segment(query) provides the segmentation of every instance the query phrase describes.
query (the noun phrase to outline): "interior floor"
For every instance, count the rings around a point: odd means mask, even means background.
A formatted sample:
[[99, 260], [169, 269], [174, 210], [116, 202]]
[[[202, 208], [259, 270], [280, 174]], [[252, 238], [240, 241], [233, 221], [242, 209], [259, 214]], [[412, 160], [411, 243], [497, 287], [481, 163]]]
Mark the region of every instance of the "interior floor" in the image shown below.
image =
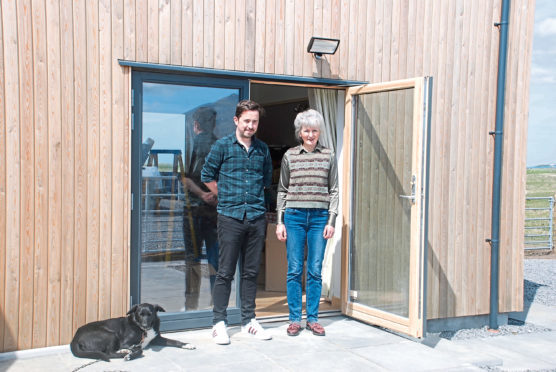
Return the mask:
[[[256, 314], [257, 318], [262, 317], [288, 316], [289, 311], [288, 310], [286, 292], [278, 292], [266, 291], [262, 288], [259, 288], [257, 292], [256, 303]], [[340, 311], [340, 307], [333, 306], [331, 302], [327, 301], [324, 297], [321, 297], [319, 309], [319, 312], [330, 311]], [[303, 296], [303, 309], [305, 309], [305, 293]], [[304, 315], [305, 311], [303, 311]]]

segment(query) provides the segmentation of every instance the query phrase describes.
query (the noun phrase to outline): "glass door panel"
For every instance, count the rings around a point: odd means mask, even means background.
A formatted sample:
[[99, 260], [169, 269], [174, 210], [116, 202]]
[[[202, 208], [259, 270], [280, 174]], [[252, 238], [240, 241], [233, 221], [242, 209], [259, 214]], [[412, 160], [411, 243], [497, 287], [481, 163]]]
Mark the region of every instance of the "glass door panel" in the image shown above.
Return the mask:
[[[134, 94], [138, 94], [134, 111], [136, 129], [140, 134], [136, 140], [135, 159], [141, 167], [136, 173], [134, 184], [139, 197], [134, 197], [139, 208], [134, 208], [135, 222], [132, 226], [132, 245], [136, 271], [132, 273], [132, 294], [137, 299], [133, 303], [143, 302], [156, 303], [168, 312], [161, 317], [164, 329], [209, 325], [212, 314], [212, 289], [218, 266], [218, 246], [216, 228], [216, 200], [199, 178], [205, 159], [214, 141], [236, 130], [233, 119], [237, 102], [246, 94], [243, 82], [232, 84], [204, 79], [200, 85], [196, 79], [177, 76], [138, 73], [134, 82]], [[237, 308], [238, 303], [234, 284], [229, 305], [230, 309]]]
[[408, 318], [409, 308], [410, 207], [411, 202], [398, 196], [411, 194], [411, 155], [413, 87], [408, 89], [370, 93], [359, 96], [355, 126], [354, 171], [353, 182], [353, 212], [354, 217], [352, 225], [354, 239], [352, 244], [350, 288], [350, 301]]

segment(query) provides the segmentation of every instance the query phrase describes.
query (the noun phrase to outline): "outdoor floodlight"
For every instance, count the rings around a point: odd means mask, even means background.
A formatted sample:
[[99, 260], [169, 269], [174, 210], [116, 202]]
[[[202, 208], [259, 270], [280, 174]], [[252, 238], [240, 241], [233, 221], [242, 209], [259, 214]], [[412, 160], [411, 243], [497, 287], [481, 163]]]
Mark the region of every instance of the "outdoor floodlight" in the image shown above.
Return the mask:
[[320, 60], [323, 54], [334, 54], [338, 47], [340, 40], [338, 39], [326, 38], [320, 37], [316, 37], [312, 36], [307, 48], [307, 52], [314, 54], [315, 59]]

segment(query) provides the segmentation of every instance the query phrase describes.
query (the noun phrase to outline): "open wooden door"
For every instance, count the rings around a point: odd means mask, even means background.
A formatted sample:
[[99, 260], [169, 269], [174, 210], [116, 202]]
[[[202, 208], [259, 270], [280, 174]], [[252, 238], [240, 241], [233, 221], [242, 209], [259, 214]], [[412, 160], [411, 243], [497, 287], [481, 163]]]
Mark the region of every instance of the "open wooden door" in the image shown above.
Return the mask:
[[343, 199], [342, 302], [342, 312], [351, 317], [416, 337], [422, 337], [425, 325], [426, 245], [427, 155], [428, 106], [431, 83], [430, 78], [417, 78], [393, 82], [352, 87], [347, 90], [346, 97], [344, 144], [345, 158], [343, 180], [349, 194]]

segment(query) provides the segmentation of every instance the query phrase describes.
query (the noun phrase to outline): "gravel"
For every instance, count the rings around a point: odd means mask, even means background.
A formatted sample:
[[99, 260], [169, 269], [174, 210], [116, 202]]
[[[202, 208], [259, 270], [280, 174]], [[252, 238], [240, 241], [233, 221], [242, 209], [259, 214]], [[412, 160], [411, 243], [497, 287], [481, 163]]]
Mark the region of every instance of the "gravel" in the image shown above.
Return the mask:
[[524, 285], [524, 299], [526, 303], [539, 303], [547, 306], [556, 307], [556, 259], [526, 259], [524, 267]]
[[[556, 259], [524, 259], [524, 297], [525, 305], [532, 303], [539, 303], [547, 306], [556, 307]], [[462, 329], [455, 332], [441, 332], [439, 336], [446, 339], [453, 340], [461, 340], [475, 338], [482, 338], [516, 334], [543, 332], [551, 331], [550, 329], [532, 324], [519, 321], [513, 319], [509, 319], [508, 324], [499, 326], [498, 332], [489, 331], [487, 326], [471, 329]]]

